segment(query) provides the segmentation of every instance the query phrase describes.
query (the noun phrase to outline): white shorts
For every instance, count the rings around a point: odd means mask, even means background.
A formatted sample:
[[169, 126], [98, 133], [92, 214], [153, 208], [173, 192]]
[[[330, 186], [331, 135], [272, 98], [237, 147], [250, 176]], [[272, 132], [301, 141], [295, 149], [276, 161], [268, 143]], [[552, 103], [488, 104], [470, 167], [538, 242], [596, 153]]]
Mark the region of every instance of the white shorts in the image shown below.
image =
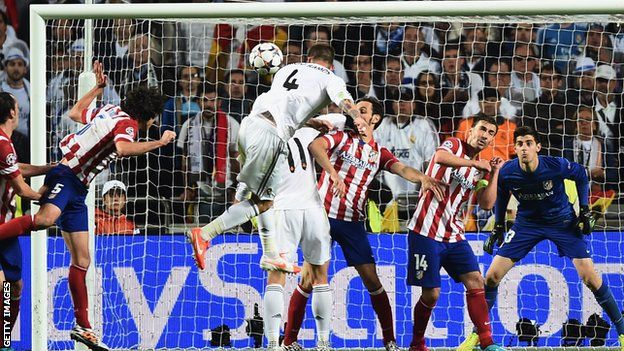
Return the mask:
[[288, 253], [290, 261], [297, 262], [297, 248], [301, 246], [305, 261], [311, 264], [318, 265], [322, 265], [331, 258], [331, 241], [329, 224], [325, 210], [321, 207], [304, 209], [275, 210], [276, 232], [276, 240], [279, 251]]
[[285, 144], [278, 135], [276, 128], [272, 126], [269, 122], [255, 115], [249, 115], [242, 120], [238, 136], [238, 147], [239, 155], [238, 159], [241, 165], [241, 170], [237, 178], [238, 182], [244, 182], [250, 191], [258, 196], [263, 200], [273, 200], [279, 184], [279, 169], [285, 161]]

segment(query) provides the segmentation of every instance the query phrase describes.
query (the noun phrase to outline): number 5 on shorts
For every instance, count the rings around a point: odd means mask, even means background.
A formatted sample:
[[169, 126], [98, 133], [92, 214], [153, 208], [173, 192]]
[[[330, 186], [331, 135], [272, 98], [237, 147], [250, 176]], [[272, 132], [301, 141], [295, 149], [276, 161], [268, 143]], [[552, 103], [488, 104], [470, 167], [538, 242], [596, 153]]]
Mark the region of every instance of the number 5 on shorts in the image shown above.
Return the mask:
[[48, 199], [53, 199], [61, 192], [64, 185], [58, 182], [50, 192]]
[[414, 254], [415, 262], [415, 270], [418, 271], [426, 271], [428, 267], [428, 264], [426, 259], [426, 255], [424, 255]]

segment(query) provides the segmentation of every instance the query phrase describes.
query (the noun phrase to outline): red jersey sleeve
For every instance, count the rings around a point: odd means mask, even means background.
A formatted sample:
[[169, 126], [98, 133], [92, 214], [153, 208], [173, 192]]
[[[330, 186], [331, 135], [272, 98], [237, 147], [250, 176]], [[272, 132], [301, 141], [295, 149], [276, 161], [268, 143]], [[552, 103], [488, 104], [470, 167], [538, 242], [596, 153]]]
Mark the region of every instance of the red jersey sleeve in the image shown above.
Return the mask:
[[380, 164], [383, 169], [389, 171], [392, 166], [399, 161], [387, 148], [383, 147], [382, 147], [380, 151]]
[[119, 121], [115, 126], [113, 130], [114, 138], [114, 142], [123, 140], [127, 141], [132, 142], [136, 139], [137, 135], [138, 128], [138, 124], [136, 121], [129, 118], [126, 118]]
[[460, 139], [453, 137], [449, 138], [448, 138], [436, 149], [439, 150], [444, 150], [456, 155], [460, 149], [461, 145], [461, 143]]
[[343, 139], [345, 135], [345, 133], [341, 131], [331, 131], [323, 136], [322, 138], [326, 141], [328, 145], [330, 150], [334, 149]]
[[10, 141], [6, 140], [0, 140], [0, 176], [6, 179], [12, 179], [16, 177], [21, 174], [17, 164], [17, 158], [16, 153]]

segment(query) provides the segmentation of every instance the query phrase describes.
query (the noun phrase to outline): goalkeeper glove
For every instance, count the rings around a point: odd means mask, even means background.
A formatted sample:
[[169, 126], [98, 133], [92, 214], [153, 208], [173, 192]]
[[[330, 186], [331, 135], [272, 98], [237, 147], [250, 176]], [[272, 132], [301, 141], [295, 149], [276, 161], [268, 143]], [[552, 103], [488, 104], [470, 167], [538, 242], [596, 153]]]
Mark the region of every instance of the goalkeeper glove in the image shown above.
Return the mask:
[[501, 246], [503, 242], [505, 228], [504, 224], [496, 224], [492, 232], [483, 245], [484, 251], [491, 255], [493, 254], [494, 245]]
[[588, 206], [581, 206], [579, 216], [578, 216], [576, 225], [579, 231], [584, 234], [587, 235], [591, 234], [593, 230], [596, 221], [594, 217], [591, 213], [591, 211]]

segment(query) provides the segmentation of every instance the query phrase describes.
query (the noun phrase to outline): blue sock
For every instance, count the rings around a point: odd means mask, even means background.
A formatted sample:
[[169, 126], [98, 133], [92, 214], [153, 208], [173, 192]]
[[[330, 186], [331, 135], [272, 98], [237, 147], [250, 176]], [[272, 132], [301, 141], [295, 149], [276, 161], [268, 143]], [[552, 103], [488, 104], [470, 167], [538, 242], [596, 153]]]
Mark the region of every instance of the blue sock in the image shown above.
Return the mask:
[[488, 306], [488, 310], [491, 310], [496, 301], [498, 293], [498, 286], [494, 287], [490, 287], [486, 285], [485, 286], [485, 298]]
[[594, 293], [596, 300], [607, 314], [616, 328], [619, 336], [624, 334], [624, 318], [613, 296], [611, 291], [607, 285], [604, 282], [601, 287], [596, 291]]

